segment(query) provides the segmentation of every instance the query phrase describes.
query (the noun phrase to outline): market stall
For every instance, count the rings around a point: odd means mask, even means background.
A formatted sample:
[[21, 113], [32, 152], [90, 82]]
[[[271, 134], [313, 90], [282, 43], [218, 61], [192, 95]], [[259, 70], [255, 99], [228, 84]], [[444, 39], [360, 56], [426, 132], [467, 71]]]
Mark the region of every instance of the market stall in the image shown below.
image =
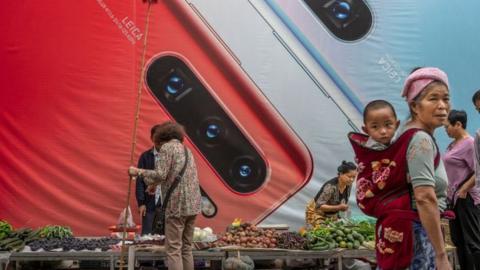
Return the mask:
[[[222, 265], [218, 264], [230, 256], [237, 256], [238, 251], [243, 256], [248, 256], [254, 260], [268, 260], [279, 259], [283, 260], [292, 259], [316, 259], [320, 266], [326, 259], [336, 264], [336, 269], [342, 269], [342, 260], [348, 258], [369, 258], [374, 260], [375, 256], [375, 251], [370, 249], [361, 249], [355, 250], [339, 249], [324, 251], [298, 250], [284, 250], [276, 249], [268, 250], [236, 249], [232, 248], [225, 250], [197, 250], [193, 252], [194, 258], [198, 260], [210, 261], [210, 267], [213, 269], [220, 269]], [[110, 269], [117, 267], [120, 256], [120, 252], [104, 251], [98, 252], [15, 252], [11, 253], [5, 252], [0, 252], [0, 270], [4, 270], [7, 263], [11, 264], [26, 261], [50, 261], [71, 260], [80, 261], [84, 260], [93, 261], [102, 261], [109, 262]], [[128, 261], [128, 270], [134, 270], [137, 261], [144, 261], [165, 260], [165, 253], [162, 251], [138, 251], [134, 245], [129, 248]], [[454, 246], [447, 249], [450, 262], [455, 265], [456, 261], [455, 250]]]
[[[194, 248], [193, 255], [195, 260], [205, 262], [205, 266], [211, 269], [227, 269], [226, 265], [234, 259], [243, 260], [253, 266], [256, 262], [267, 261], [276, 261], [279, 265], [289, 267], [289, 262], [294, 261], [300, 264], [304, 262], [319, 268], [342, 269], [344, 260], [360, 258], [375, 267], [374, 223], [367, 221], [356, 222], [343, 220], [337, 221], [328, 221], [319, 226], [298, 232], [289, 231], [287, 226], [281, 227], [277, 226], [263, 227], [257, 226], [237, 220], [230, 225], [224, 233], [216, 234], [209, 228], [196, 228], [194, 234]], [[4, 224], [0, 246], [0, 270], [4, 270], [8, 264], [18, 270], [19, 263], [32, 261], [43, 262], [72, 260], [77, 262], [88, 261], [104, 262], [111, 269], [115, 269], [120, 263], [121, 257], [125, 258], [124, 266], [131, 270], [137, 269], [139, 262], [165, 260], [164, 236], [155, 235], [137, 236], [126, 241], [128, 256], [121, 254], [121, 239], [114, 237], [73, 237], [73, 233], [67, 227], [57, 226], [47, 226], [36, 230], [25, 228], [16, 230]], [[455, 248], [447, 244], [447, 250], [450, 261], [454, 266], [457, 262]]]

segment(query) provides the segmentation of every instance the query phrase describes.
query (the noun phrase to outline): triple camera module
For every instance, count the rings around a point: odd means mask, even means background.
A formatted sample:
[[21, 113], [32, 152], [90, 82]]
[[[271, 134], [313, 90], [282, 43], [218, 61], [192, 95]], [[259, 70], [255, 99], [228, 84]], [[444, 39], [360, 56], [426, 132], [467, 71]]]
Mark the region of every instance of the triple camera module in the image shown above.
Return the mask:
[[186, 64], [176, 56], [166, 55], [155, 58], [149, 65], [146, 74], [146, 83], [152, 92], [167, 111], [176, 121], [184, 126], [188, 136], [228, 186], [235, 191], [241, 193], [250, 193], [258, 189], [265, 181], [267, 170], [265, 162], [239, 128]]
[[316, 15], [329, 30], [334, 35], [341, 40], [350, 41], [354, 41], [362, 38], [369, 32], [372, 26], [372, 15], [371, 11], [365, 2], [361, 0], [325, 0], [321, 1], [317, 0], [305, 0], [305, 2]]

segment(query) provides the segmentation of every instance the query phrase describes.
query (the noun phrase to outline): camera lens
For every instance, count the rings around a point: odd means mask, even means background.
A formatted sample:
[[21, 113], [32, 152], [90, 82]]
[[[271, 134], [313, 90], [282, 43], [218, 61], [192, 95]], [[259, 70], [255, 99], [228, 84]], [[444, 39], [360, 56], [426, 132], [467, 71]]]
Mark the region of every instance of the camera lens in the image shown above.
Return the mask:
[[181, 78], [175, 74], [172, 74], [169, 78], [166, 84], [165, 89], [166, 92], [172, 95], [176, 95], [182, 90], [184, 86], [184, 82], [182, 78]]
[[330, 0], [326, 1], [312, 0], [303, 0], [333, 35], [341, 40], [348, 41], [355, 41], [363, 37], [368, 34], [372, 26], [373, 20], [373, 15], [368, 5], [366, 0]]
[[351, 13], [351, 6], [348, 2], [344, 1], [337, 1], [332, 5], [331, 9], [335, 17], [336, 18], [340, 20], [345, 20], [349, 18]]
[[244, 156], [236, 159], [233, 164], [231, 169], [231, 173], [233, 177], [237, 182], [236, 184], [240, 185], [240, 186], [248, 184], [252, 181], [256, 180], [259, 176], [258, 167], [253, 158]]
[[215, 124], [209, 124], [206, 129], [206, 135], [209, 139], [213, 139], [217, 137], [220, 133], [221, 131], [219, 126]]
[[219, 118], [213, 117], [209, 117], [201, 123], [200, 127], [197, 131], [197, 135], [205, 145], [214, 146], [220, 144], [225, 136], [226, 132], [225, 126], [223, 122]]
[[248, 165], [241, 165], [238, 172], [241, 177], [248, 177], [252, 172], [252, 170], [250, 166]]
[[[222, 89], [208, 89], [191, 67], [175, 56], [171, 55], [157, 56], [150, 62], [146, 71], [145, 84], [169, 116], [185, 127], [185, 131], [192, 143], [203, 157], [208, 165], [208, 170], [212, 170], [219, 179], [234, 192], [243, 193], [250, 193], [255, 191], [265, 183], [268, 171], [266, 162], [251, 141], [243, 129], [230, 114], [227, 107], [212, 94], [216, 91], [222, 91]], [[218, 209], [214, 201], [203, 200], [202, 212], [205, 217], [214, 216], [214, 212]], [[252, 130], [252, 136], [256, 132]]]

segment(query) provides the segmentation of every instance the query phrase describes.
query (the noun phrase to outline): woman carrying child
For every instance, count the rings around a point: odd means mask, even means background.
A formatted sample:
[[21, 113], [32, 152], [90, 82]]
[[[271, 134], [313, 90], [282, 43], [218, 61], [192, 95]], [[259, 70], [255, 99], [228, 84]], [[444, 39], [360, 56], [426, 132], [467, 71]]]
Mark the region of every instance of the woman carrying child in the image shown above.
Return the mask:
[[[446, 207], [447, 175], [433, 136], [435, 129], [444, 125], [450, 109], [448, 76], [438, 68], [427, 67], [415, 70], [406, 79], [402, 95], [407, 101], [412, 116], [397, 132], [396, 140], [382, 149], [368, 147], [369, 136], [354, 133], [349, 135], [359, 165], [359, 174], [357, 182], [357, 204], [367, 214], [377, 218], [376, 233], [376, 252], [379, 269], [451, 269], [446, 252], [440, 224], [440, 214]], [[375, 114], [372, 110], [369, 114]], [[369, 133], [370, 137], [375, 138]]]

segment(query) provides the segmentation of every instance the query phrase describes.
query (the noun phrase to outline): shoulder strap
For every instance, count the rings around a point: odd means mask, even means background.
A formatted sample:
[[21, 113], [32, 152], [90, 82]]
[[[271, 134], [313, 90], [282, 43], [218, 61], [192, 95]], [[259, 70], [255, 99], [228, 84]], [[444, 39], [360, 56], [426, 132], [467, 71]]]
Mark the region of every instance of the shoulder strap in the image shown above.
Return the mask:
[[435, 139], [432, 137], [435, 144], [436, 149], [437, 151], [436, 155], [434, 159], [434, 167], [436, 170], [439, 165], [441, 156], [440, 151]]
[[180, 173], [175, 177], [174, 181], [166, 193], [165, 197], [163, 201], [162, 208], [162, 213], [165, 213], [165, 210], [168, 204], [169, 199], [173, 191], [175, 190], [179, 183], [181, 179], [182, 179], [186, 169], [188, 161], [188, 152], [186, 147], [184, 146], [185, 163]]

